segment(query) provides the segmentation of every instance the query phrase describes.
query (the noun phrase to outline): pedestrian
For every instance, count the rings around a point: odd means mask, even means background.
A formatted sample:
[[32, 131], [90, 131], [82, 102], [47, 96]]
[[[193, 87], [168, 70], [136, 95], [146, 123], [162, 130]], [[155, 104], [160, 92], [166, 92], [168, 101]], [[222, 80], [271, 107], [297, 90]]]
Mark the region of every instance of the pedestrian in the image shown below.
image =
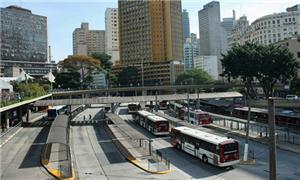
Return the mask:
[[90, 113], [89, 115], [89, 119], [93, 118], [92, 117]]
[[83, 117], [84, 121], [85, 119], [85, 114]]

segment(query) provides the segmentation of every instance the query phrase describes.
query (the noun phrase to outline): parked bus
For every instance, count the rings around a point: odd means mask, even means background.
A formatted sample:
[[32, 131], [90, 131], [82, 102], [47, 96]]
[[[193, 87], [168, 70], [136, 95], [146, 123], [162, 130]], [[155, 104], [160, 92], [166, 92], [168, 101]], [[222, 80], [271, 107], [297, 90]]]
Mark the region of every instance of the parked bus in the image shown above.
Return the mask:
[[212, 123], [212, 119], [210, 115], [208, 115], [210, 114], [201, 110], [191, 110], [191, 108], [189, 112], [187, 112], [187, 109], [185, 109], [184, 116], [184, 120], [187, 121], [192, 124], [197, 125], [203, 126], [208, 125], [211, 123]]
[[134, 116], [134, 120], [136, 120], [139, 124], [150, 132], [155, 135], [165, 135], [169, 134], [169, 123], [166, 119], [159, 116], [157, 116], [147, 111], [141, 110], [143, 111], [138, 111]]
[[167, 110], [168, 108], [168, 101], [164, 100], [162, 101], [160, 101], [159, 104], [159, 109], [162, 110]]
[[65, 105], [61, 105], [63, 106], [49, 106], [47, 111], [48, 117], [49, 120], [53, 120], [55, 119], [57, 115], [62, 114], [66, 114], [67, 112], [67, 106]]
[[131, 114], [136, 113], [140, 108], [140, 104], [138, 103], [129, 103], [128, 106], [128, 113]]
[[182, 104], [177, 103], [174, 101], [170, 101], [169, 104], [169, 112], [173, 114], [175, 117], [179, 117], [180, 115], [180, 110], [185, 107], [181, 105]]
[[171, 144], [175, 147], [185, 152], [201, 159], [203, 162], [208, 163], [221, 167], [231, 166], [239, 163], [239, 142], [233, 139], [227, 138], [204, 132], [194, 129], [182, 126], [183, 127], [172, 128], [171, 133]]

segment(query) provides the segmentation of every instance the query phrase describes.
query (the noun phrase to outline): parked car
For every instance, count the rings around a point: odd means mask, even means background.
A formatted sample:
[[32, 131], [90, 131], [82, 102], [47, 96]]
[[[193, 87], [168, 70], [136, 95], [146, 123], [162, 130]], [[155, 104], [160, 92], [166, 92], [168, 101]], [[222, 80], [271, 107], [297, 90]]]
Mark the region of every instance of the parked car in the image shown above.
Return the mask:
[[287, 95], [286, 98], [288, 100], [297, 100], [298, 98], [298, 96], [296, 95]]

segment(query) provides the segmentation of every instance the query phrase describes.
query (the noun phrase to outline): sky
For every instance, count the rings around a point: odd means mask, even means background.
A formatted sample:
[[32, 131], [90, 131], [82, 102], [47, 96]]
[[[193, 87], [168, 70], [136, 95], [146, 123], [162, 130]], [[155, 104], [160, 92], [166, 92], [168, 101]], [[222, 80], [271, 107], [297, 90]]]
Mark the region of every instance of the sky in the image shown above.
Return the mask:
[[[11, 5], [17, 5], [31, 10], [33, 14], [46, 16], [48, 20], [48, 43], [51, 47], [52, 59], [57, 62], [72, 54], [72, 33], [74, 29], [80, 27], [81, 22], [89, 22], [89, 29], [96, 29], [105, 30], [105, 8], [117, 8], [117, 0], [1, 0], [1, 7], [5, 7]], [[286, 11], [286, 8], [300, 3], [299, 0], [219, 0], [220, 4], [221, 18], [228, 17], [232, 17], [232, 10], [236, 10], [236, 17], [238, 18], [243, 15], [246, 15], [251, 24], [256, 19], [265, 15]], [[182, 0], [182, 8], [187, 10], [189, 12], [190, 22], [190, 29], [191, 33], [199, 34], [198, 19], [198, 11], [202, 9], [204, 5], [210, 2], [212, 0]]]

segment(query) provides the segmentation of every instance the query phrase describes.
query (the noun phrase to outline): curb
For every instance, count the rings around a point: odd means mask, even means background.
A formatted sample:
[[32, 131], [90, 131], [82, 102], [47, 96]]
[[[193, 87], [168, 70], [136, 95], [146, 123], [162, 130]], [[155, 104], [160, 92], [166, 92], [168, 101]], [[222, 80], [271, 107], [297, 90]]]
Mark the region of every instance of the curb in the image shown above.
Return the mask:
[[153, 171], [151, 171], [145, 168], [138, 163], [138, 160], [129, 160], [128, 158], [128, 162], [129, 161], [136, 166], [141, 169], [149, 173], [154, 174], [166, 174], [176, 171], [174, 170], [169, 170], [157, 172]]
[[[230, 134], [232, 134], [242, 138], [245, 138], [245, 135], [235, 132], [233, 132], [229, 130], [224, 129], [220, 127], [214, 126], [210, 126], [211, 128], [216, 130], [217, 131], [230, 132]], [[276, 147], [283, 150], [289, 151], [295, 153], [300, 154], [300, 150], [298, 150], [298, 151], [291, 148], [283, 147], [283, 145], [277, 144], [276, 143]], [[270, 144], [267, 141], [261, 140], [258, 139], [253, 137], [249, 136], [249, 139], [254, 141], [257, 142], [267, 145]]]

